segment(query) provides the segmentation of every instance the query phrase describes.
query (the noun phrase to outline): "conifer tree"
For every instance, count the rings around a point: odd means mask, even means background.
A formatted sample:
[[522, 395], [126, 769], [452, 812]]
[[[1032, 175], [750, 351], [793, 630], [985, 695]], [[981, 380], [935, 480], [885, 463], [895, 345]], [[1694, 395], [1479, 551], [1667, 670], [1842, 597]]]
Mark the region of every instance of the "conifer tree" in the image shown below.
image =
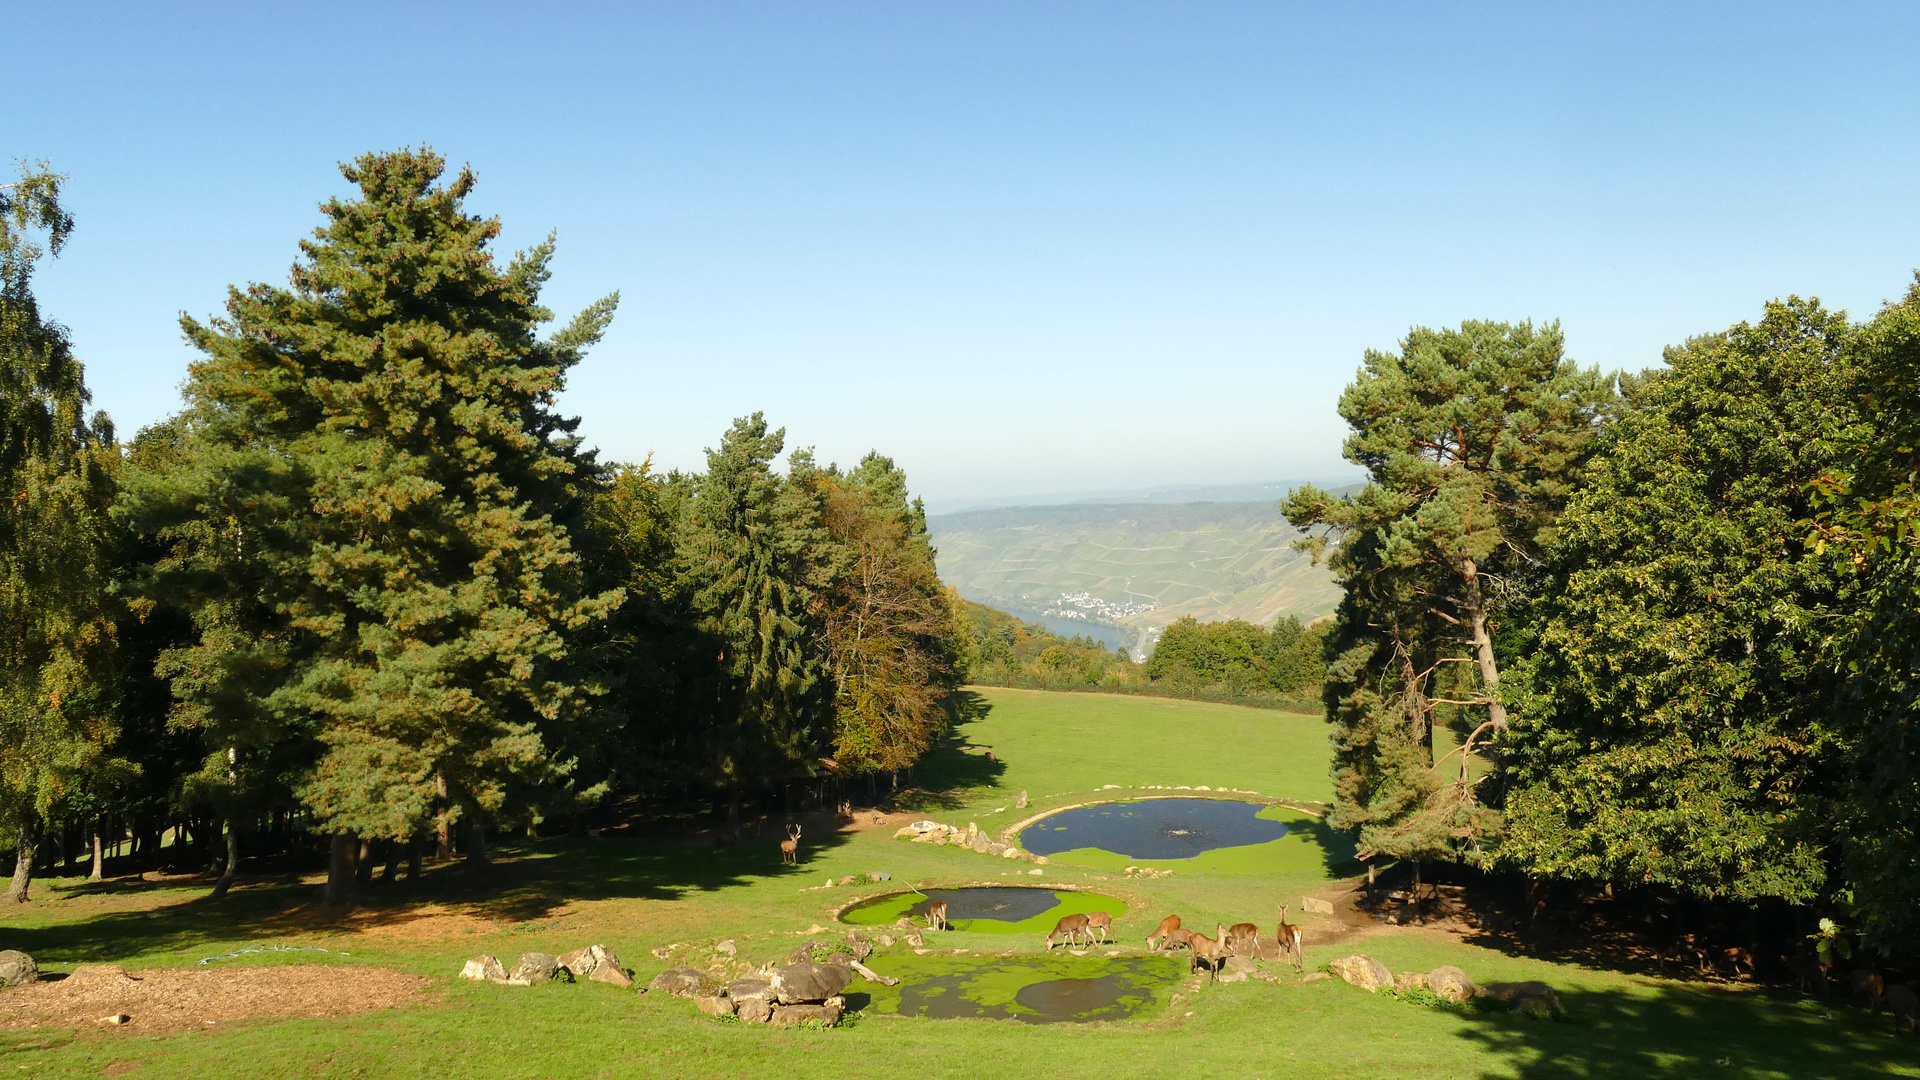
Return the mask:
[[103, 414], [88, 419], [83, 369], [62, 326], [42, 316], [30, 284], [36, 264], [45, 254], [58, 254], [74, 223], [58, 202], [62, 178], [43, 167], [23, 170], [19, 182], [0, 187], [0, 810], [15, 839], [16, 866], [8, 897], [25, 902], [35, 854], [48, 815], [108, 762], [104, 756], [116, 732], [113, 674], [116, 611], [106, 588], [114, 573], [114, 540], [108, 513], [112, 497], [112, 431]]
[[1574, 484], [1613, 393], [1608, 380], [1565, 359], [1559, 327], [1468, 321], [1455, 330], [1413, 329], [1396, 354], [1369, 350], [1356, 380], [1341, 396], [1339, 411], [1354, 430], [1344, 445], [1347, 459], [1367, 469], [1371, 479], [1359, 494], [1337, 499], [1309, 485], [1293, 492], [1282, 508], [1294, 526], [1323, 530], [1301, 544], [1321, 557], [1330, 536], [1338, 542], [1328, 561], [1345, 591], [1328, 644], [1329, 671], [1323, 694], [1334, 731], [1335, 826], [1359, 829], [1362, 848], [1412, 859], [1486, 855], [1481, 839], [1498, 824], [1473, 792], [1475, 781], [1462, 761], [1448, 783], [1436, 774], [1431, 742], [1438, 708], [1451, 704], [1474, 712], [1463, 759], [1508, 727], [1495, 636], [1504, 596], [1524, 592], [1538, 551]]
[[484, 862], [484, 821], [501, 815], [512, 792], [552, 782], [570, 767], [549, 750], [550, 729], [574, 722], [588, 695], [566, 667], [568, 634], [617, 607], [618, 591], [584, 597], [564, 519], [580, 512], [576, 486], [594, 465], [552, 406], [568, 370], [609, 324], [617, 297], [598, 301], [548, 340], [536, 332], [552, 315], [537, 302], [553, 248], [551, 238], [500, 267], [489, 250], [501, 225], [463, 209], [475, 179], [467, 170], [440, 186], [444, 160], [427, 149], [365, 155], [341, 170], [360, 197], [330, 200], [287, 289], [258, 284], [230, 291], [225, 318], [181, 325], [204, 357], [192, 366], [183, 425], [191, 466], [143, 512], [181, 544], [181, 562], [205, 578], [227, 575], [222, 559], [246, 564], [225, 588], [210, 588], [195, 613], [198, 639], [168, 662], [197, 681], [175, 682], [213, 752], [233, 762], [291, 739], [314, 758], [298, 792], [336, 842], [328, 900], [345, 901], [356, 838], [411, 839], [431, 825], [467, 824], [469, 857]]
[[[784, 443], [784, 429], [769, 431], [761, 413], [736, 420], [717, 449], [707, 451], [708, 471], [694, 482], [677, 547], [696, 629], [716, 647], [717, 681], [697, 717], [703, 733], [702, 774], [729, 794], [729, 829], [737, 825], [740, 790], [747, 782], [783, 775], [812, 775], [820, 762], [830, 730], [832, 687], [814, 599], [827, 579], [815, 557], [828, 540], [809, 491], [772, 471]], [[800, 469], [812, 468], [801, 456]]]

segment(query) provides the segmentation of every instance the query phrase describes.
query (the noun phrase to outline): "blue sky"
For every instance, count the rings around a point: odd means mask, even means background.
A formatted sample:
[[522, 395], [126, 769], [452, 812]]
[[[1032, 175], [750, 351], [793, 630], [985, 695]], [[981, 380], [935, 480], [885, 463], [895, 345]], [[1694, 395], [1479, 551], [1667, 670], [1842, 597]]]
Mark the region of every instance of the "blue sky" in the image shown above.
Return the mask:
[[503, 217], [509, 248], [560, 234], [550, 302], [564, 314], [613, 288], [625, 297], [613, 333], [576, 373], [566, 401], [607, 456], [695, 468], [731, 417], [758, 409], [829, 460], [890, 452], [931, 500], [1342, 475], [1335, 400], [1367, 347], [1391, 347], [1409, 326], [1477, 318], [1563, 320], [1574, 357], [1612, 370], [1657, 364], [1662, 346], [1754, 316], [1767, 298], [1799, 292], [1864, 315], [1902, 292], [1919, 260], [1920, 5], [1383, 5], [811, 2], [623, 5], [45, 5], [10, 13], [0, 149], [65, 171], [80, 231], [38, 281], [44, 308], [73, 328], [97, 398], [127, 432], [172, 412], [189, 357], [174, 320], [217, 311], [229, 282], [282, 281], [321, 199], [345, 190], [334, 164], [366, 150], [427, 142], [480, 174], [473, 207]]

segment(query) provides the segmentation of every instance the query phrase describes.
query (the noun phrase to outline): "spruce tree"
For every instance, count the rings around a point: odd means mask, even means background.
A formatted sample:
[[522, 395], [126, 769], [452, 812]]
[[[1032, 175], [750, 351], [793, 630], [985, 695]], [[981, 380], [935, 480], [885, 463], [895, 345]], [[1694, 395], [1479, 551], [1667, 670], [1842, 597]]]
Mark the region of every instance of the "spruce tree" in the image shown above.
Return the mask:
[[[577, 485], [594, 465], [552, 406], [568, 371], [608, 325], [617, 298], [600, 300], [547, 340], [536, 332], [552, 315], [537, 302], [553, 248], [551, 239], [499, 266], [489, 249], [501, 225], [464, 210], [475, 179], [465, 170], [442, 186], [443, 158], [425, 149], [366, 155], [341, 169], [360, 197], [325, 203], [325, 224], [305, 243], [288, 289], [259, 284], [230, 291], [224, 319], [181, 322], [188, 338], [205, 356], [191, 367], [184, 427], [193, 467], [146, 515], [170, 528], [200, 576], [225, 574], [213, 552], [226, 543], [245, 566], [232, 588], [211, 588], [196, 613], [198, 639], [171, 662], [208, 685], [175, 682], [215, 752], [234, 760], [288, 738], [311, 749], [299, 794], [336, 842], [328, 899], [344, 901], [356, 838], [411, 839], [432, 825], [466, 824], [469, 857], [485, 862], [484, 823], [508, 812], [509, 797], [560, 779], [570, 765], [549, 751], [550, 729], [574, 722], [588, 695], [566, 668], [568, 634], [617, 607], [619, 592], [582, 596], [576, 556], [561, 518], [578, 513]], [[188, 663], [199, 652], [221, 663]]]
[[1371, 479], [1357, 495], [1338, 499], [1309, 485], [1293, 492], [1282, 508], [1295, 527], [1322, 530], [1301, 544], [1321, 557], [1330, 538], [1337, 543], [1328, 561], [1345, 591], [1327, 646], [1329, 668], [1323, 696], [1334, 731], [1335, 826], [1359, 829], [1362, 849], [1413, 859], [1487, 856], [1484, 839], [1498, 824], [1473, 791], [1477, 782], [1464, 760], [1436, 773], [1432, 731], [1448, 706], [1470, 713], [1463, 760], [1508, 727], [1496, 638], [1503, 603], [1525, 589], [1539, 548], [1575, 483], [1612, 396], [1610, 382], [1565, 358], [1559, 326], [1468, 321], [1455, 330], [1415, 328], [1395, 353], [1368, 350], [1356, 381], [1341, 396], [1339, 411], [1354, 430], [1344, 445], [1347, 459], [1366, 468]]
[[113, 435], [104, 415], [84, 416], [90, 393], [64, 327], [42, 316], [31, 285], [38, 259], [61, 251], [74, 222], [58, 203], [62, 178], [43, 167], [23, 170], [20, 181], [0, 187], [0, 812], [14, 837], [17, 859], [8, 897], [25, 902], [36, 849], [49, 814], [82, 793], [91, 773], [98, 782], [116, 731], [114, 692], [115, 606], [107, 588], [115, 573], [115, 543], [108, 512], [112, 497]]

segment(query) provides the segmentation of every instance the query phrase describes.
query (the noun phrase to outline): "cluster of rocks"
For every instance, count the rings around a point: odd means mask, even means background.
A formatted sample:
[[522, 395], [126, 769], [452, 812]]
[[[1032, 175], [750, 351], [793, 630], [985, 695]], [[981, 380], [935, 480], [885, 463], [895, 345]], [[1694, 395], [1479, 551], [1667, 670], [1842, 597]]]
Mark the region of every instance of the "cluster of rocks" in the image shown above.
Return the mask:
[[1031, 862], [1040, 865], [1047, 865], [1049, 861], [1045, 856], [1036, 856], [1017, 847], [1003, 844], [993, 840], [974, 823], [970, 823], [965, 829], [928, 820], [922, 820], [906, 825], [896, 831], [895, 838], [917, 842], [961, 846], [979, 853]]
[[[1396, 976], [1379, 960], [1363, 954], [1354, 954], [1331, 961], [1327, 966], [1331, 975], [1369, 992], [1390, 989], [1399, 994], [1421, 988], [1446, 1001], [1464, 1004], [1478, 997], [1498, 1001], [1517, 1011], [1546, 1015], [1561, 1014], [1563, 1009], [1555, 991], [1547, 983], [1535, 981], [1489, 983], [1480, 987], [1460, 968], [1445, 964], [1426, 972], [1403, 972]], [[1329, 977], [1324, 973], [1307, 976], [1307, 981]]]
[[867, 968], [863, 962], [872, 952], [872, 944], [859, 932], [849, 933], [845, 947], [816, 958], [817, 943], [807, 942], [794, 951], [783, 965], [769, 965], [753, 976], [733, 979], [723, 984], [704, 971], [690, 966], [677, 966], [659, 974], [647, 989], [691, 998], [702, 1013], [712, 1016], [733, 1016], [744, 1022], [788, 1025], [810, 1020], [836, 1027], [846, 1010], [844, 991], [856, 976], [877, 984], [891, 986], [899, 982]]
[[1148, 878], [1163, 878], [1172, 876], [1174, 871], [1134, 865], [1128, 865], [1122, 874]]
[[526, 986], [563, 977], [568, 981], [584, 979], [624, 988], [635, 987], [635, 982], [616, 954], [601, 945], [596, 944], [558, 956], [539, 952], [524, 953], [510, 972], [496, 956], [484, 954], [468, 960], [459, 975], [463, 978], [506, 985]]

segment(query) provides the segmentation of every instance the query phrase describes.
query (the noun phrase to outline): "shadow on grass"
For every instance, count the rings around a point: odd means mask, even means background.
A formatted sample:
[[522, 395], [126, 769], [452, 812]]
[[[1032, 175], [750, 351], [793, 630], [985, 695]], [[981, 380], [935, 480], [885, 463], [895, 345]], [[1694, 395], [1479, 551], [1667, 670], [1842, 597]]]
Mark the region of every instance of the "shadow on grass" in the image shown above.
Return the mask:
[[952, 732], [940, 740], [916, 768], [916, 786], [895, 796], [889, 803], [899, 810], [927, 811], [953, 809], [965, 805], [973, 792], [995, 786], [1006, 770], [1006, 765], [992, 756], [990, 748], [974, 744], [964, 730], [968, 725], [987, 716], [993, 707], [983, 696], [963, 689], [950, 698], [954, 719]]
[[[573, 900], [624, 899], [674, 900], [766, 878], [812, 878], [806, 855], [846, 843], [846, 836], [836, 833], [806, 840], [799, 866], [783, 866], [777, 840], [705, 848], [637, 839], [548, 839], [498, 847], [492, 867], [470, 868], [458, 863], [428, 868], [418, 883], [373, 884], [352, 908], [329, 908], [320, 902], [319, 886], [294, 875], [261, 878], [244, 875], [229, 896], [217, 901], [206, 895], [211, 879], [147, 881], [132, 879], [41, 888], [61, 900], [0, 913], [0, 936], [6, 947], [26, 951], [44, 963], [108, 961], [147, 954], [239, 945], [313, 932], [402, 928], [414, 921], [455, 916], [489, 921], [526, 922], [546, 917]], [[67, 905], [77, 898], [136, 899], [150, 895], [152, 904], [72, 919]]]
[[1631, 991], [1561, 991], [1566, 1018], [1551, 1022], [1516, 1013], [1471, 1011], [1469, 1025], [1459, 1036], [1479, 1045], [1500, 1062], [1480, 1076], [1540, 1080], [1617, 1076], [1668, 1078], [1791, 1076], [1797, 1080], [1862, 1080], [1909, 1074], [1920, 1065], [1920, 1048], [1913, 1039], [1894, 1037], [1890, 1018], [1811, 1001], [1790, 1001], [1757, 992], [1680, 986]]

